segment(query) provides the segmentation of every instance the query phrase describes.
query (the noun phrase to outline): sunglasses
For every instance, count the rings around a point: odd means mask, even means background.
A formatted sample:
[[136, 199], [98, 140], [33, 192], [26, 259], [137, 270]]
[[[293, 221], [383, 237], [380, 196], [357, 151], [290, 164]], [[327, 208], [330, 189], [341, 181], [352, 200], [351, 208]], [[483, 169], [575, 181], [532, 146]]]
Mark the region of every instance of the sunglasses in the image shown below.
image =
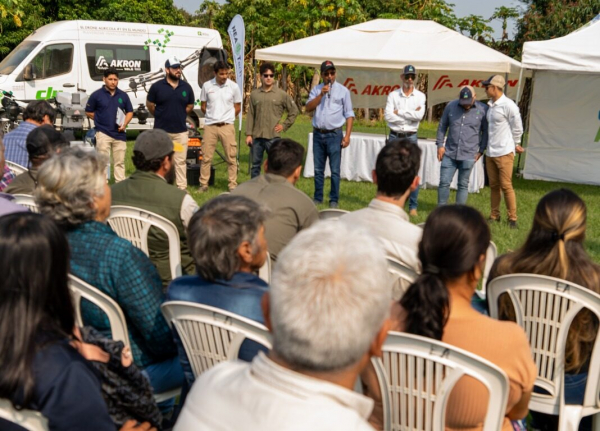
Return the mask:
[[326, 77], [329, 76], [335, 76], [336, 72], [337, 71], [329, 71], [331, 72], [326, 72], [322, 75]]
[[262, 76], [265, 78], [273, 78], [274, 76], [274, 74], [263, 74]]
[[405, 79], [409, 79], [414, 80], [416, 79], [416, 75], [412, 74], [407, 74], [406, 76], [405, 74]]

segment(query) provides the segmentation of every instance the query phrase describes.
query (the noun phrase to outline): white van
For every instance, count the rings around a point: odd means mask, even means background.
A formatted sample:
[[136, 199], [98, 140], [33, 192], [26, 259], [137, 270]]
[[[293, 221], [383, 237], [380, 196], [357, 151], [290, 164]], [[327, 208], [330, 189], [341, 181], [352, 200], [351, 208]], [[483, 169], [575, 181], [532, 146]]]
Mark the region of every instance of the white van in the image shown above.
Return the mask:
[[[202, 82], [213, 77], [212, 70], [207, 66], [217, 58], [225, 58], [220, 33], [215, 30], [193, 27], [117, 22], [93, 21], [61, 21], [46, 25], [33, 32], [0, 63], [0, 90], [11, 92], [19, 100], [27, 101], [53, 98], [60, 91], [74, 92], [83, 88], [89, 95], [102, 86], [103, 71], [112, 66], [119, 72], [119, 87], [130, 95], [134, 110], [141, 104], [145, 104], [151, 82], [142, 87], [138, 85], [135, 94], [130, 88], [130, 78], [144, 73], [161, 71], [168, 57], [175, 56], [183, 60], [198, 50], [204, 60], [195, 61], [184, 68], [183, 75], [194, 91], [196, 103], [192, 120], [199, 126], [200, 110], [200, 93]], [[153, 126], [153, 119], [149, 119], [147, 126], [137, 125], [135, 119], [129, 126], [133, 128], [147, 128]]]

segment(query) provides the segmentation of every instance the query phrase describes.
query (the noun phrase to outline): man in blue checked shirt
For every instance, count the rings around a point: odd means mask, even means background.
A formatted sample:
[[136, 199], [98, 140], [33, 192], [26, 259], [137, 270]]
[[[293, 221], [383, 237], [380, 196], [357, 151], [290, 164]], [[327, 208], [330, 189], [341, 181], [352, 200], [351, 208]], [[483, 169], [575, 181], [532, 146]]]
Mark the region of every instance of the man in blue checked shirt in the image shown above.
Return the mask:
[[[458, 169], [458, 184], [456, 198], [456, 204], [465, 204], [468, 197], [468, 187], [470, 175], [474, 165], [479, 159], [487, 147], [488, 137], [488, 123], [486, 118], [487, 106], [476, 100], [476, 94], [472, 86], [466, 86], [461, 88], [459, 95], [459, 99], [452, 101], [446, 106], [439, 124], [437, 135], [438, 159], [441, 163], [440, 176], [440, 182], [438, 190], [438, 205], [445, 205], [448, 201], [450, 183]], [[444, 138], [448, 130], [448, 136], [444, 144]]]
[[[335, 82], [336, 70], [334, 64], [329, 60], [322, 63], [321, 68], [321, 74], [324, 81], [311, 90], [306, 107], [306, 112], [316, 111], [312, 120], [313, 128], [313, 148], [315, 185], [314, 200], [315, 204], [321, 204], [323, 200], [324, 176], [325, 164], [328, 157], [331, 174], [331, 187], [329, 203], [329, 208], [337, 208], [339, 199], [341, 159], [341, 150], [349, 145], [354, 116], [350, 94], [346, 87], [341, 84]], [[346, 132], [343, 136], [342, 129], [345, 122], [346, 126]]]

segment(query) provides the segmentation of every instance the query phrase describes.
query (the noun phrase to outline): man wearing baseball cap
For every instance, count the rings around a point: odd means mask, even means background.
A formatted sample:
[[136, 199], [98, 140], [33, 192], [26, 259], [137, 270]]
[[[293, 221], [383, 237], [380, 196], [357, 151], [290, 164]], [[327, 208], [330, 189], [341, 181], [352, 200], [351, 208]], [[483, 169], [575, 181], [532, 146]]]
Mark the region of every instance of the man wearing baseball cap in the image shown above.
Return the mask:
[[[338, 208], [340, 180], [341, 158], [341, 150], [349, 145], [354, 116], [350, 94], [347, 88], [335, 81], [336, 71], [334, 63], [328, 60], [322, 63], [321, 68], [322, 83], [313, 88], [310, 93], [306, 107], [306, 113], [316, 111], [312, 120], [313, 132], [314, 181], [315, 181], [314, 203], [320, 205], [323, 201], [324, 175], [326, 162], [328, 158], [331, 172], [331, 188], [329, 200], [329, 208]], [[341, 133], [345, 122], [346, 126], [346, 134]]]
[[503, 93], [505, 79], [500, 75], [494, 75], [482, 83], [489, 98], [487, 116], [489, 137], [488, 142], [486, 165], [491, 191], [491, 212], [489, 221], [500, 222], [500, 209], [501, 193], [503, 194], [507, 209], [509, 228], [517, 229], [517, 209], [516, 196], [512, 184], [512, 179], [515, 151], [521, 154], [524, 150], [520, 145], [523, 129], [522, 121], [518, 106]]
[[[390, 130], [389, 140], [398, 139], [408, 139], [416, 145], [418, 142], [417, 134], [420, 121], [424, 118], [425, 110], [426, 98], [425, 94], [416, 89], [414, 85], [417, 76], [415, 67], [412, 65], [406, 65], [403, 69], [401, 76], [402, 85], [401, 88], [390, 93], [387, 100], [384, 116]], [[414, 217], [418, 215], [417, 210], [417, 204], [419, 189], [417, 186], [417, 189], [411, 192], [409, 199], [409, 215]]]
[[[175, 175], [175, 166], [173, 161], [176, 154], [181, 154], [184, 150], [181, 144], [173, 141], [165, 131], [157, 129], [142, 132], [135, 141], [132, 159], [136, 170], [129, 178], [113, 185], [111, 189], [113, 205], [126, 205], [150, 211], [167, 219], [175, 225], [178, 231], [180, 239], [182, 269], [184, 274], [191, 274], [195, 272], [193, 260], [190, 253], [187, 242], [186, 228], [191, 217], [198, 209], [198, 205], [185, 190], [180, 190], [174, 187]], [[160, 230], [151, 227], [148, 239], [150, 258], [157, 268], [165, 288], [171, 280], [171, 272], [169, 262], [169, 242], [167, 236]]]
[[195, 100], [192, 87], [186, 82], [181, 80], [182, 72], [180, 61], [177, 57], [170, 57], [165, 63], [166, 78], [156, 82], [149, 88], [146, 105], [149, 111], [154, 117], [154, 128], [166, 131], [174, 142], [180, 143], [184, 151], [175, 153], [174, 159], [177, 187], [183, 190], [187, 189], [187, 168], [186, 164], [188, 135], [186, 120], [187, 116], [193, 109]]
[[[487, 109], [486, 105], [476, 100], [475, 90], [470, 86], [461, 87], [458, 99], [450, 102], [445, 108], [438, 127], [436, 143], [438, 148], [438, 159], [441, 163], [440, 174], [440, 181], [438, 189], [438, 205], [444, 205], [448, 202], [450, 183], [458, 169], [458, 181], [456, 199], [456, 204], [466, 204], [468, 196], [468, 187], [470, 175], [473, 167], [486, 149], [488, 140], [488, 126], [486, 117]], [[447, 131], [448, 135], [445, 140]]]

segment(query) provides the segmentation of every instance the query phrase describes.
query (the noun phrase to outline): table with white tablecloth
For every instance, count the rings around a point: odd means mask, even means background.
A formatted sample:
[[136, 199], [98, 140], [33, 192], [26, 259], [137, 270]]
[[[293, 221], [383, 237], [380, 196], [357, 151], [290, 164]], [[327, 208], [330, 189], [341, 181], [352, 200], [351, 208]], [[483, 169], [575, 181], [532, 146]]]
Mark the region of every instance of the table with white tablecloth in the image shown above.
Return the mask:
[[[372, 182], [372, 171], [375, 167], [376, 159], [379, 152], [385, 145], [386, 135], [359, 133], [355, 132], [351, 134], [350, 145], [342, 151], [340, 175], [342, 179], [353, 181], [367, 181]], [[422, 152], [419, 173], [421, 188], [437, 188], [439, 184], [441, 163], [437, 159], [437, 148], [435, 140], [419, 139], [418, 144]], [[469, 193], [477, 193], [484, 185], [484, 175], [482, 158], [475, 165], [471, 173], [469, 184]], [[303, 173], [304, 177], [314, 177], [313, 142], [313, 134], [310, 132], [308, 140], [308, 149]], [[451, 188], [457, 189], [457, 173], [452, 181]], [[330, 177], [330, 170], [327, 162], [324, 176]]]

